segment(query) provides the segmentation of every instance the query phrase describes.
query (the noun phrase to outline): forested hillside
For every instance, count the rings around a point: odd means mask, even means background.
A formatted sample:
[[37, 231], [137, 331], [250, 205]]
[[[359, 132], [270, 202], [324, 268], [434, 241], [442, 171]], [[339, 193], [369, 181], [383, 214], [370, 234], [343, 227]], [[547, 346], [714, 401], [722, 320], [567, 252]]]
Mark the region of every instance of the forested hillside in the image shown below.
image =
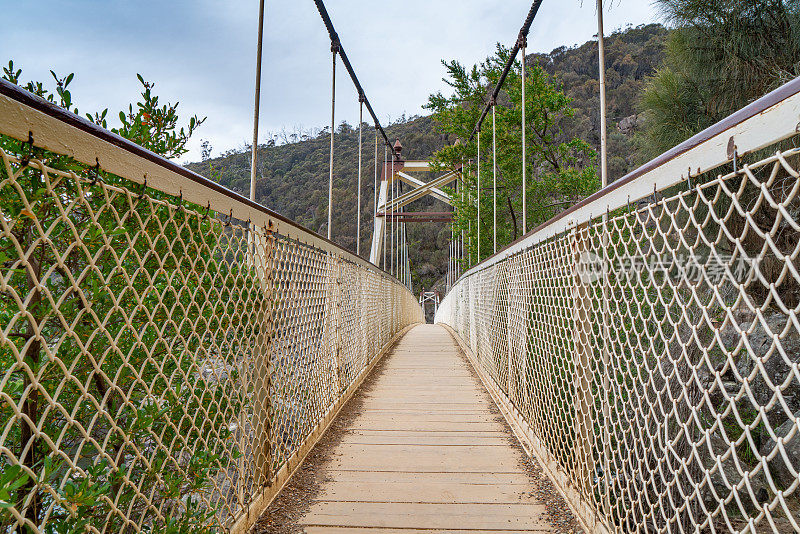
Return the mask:
[[[313, 137], [296, 142], [270, 143], [259, 147], [257, 198], [259, 202], [322, 234], [326, 234], [329, 145], [329, 132], [325, 130]], [[609, 171], [613, 180], [639, 164], [633, 142], [633, 135], [637, 126], [637, 103], [647, 77], [652, 75], [663, 60], [667, 30], [657, 23], [616, 32], [607, 37], [608, 97], [610, 138]], [[538, 62], [562, 85], [564, 92], [573, 99], [574, 115], [564, 126], [566, 135], [583, 139], [595, 146], [599, 145], [599, 101], [597, 43], [592, 41], [573, 48], [560, 47], [547, 54], [528, 55], [528, 63]], [[334, 241], [355, 251], [358, 129], [343, 122], [338, 128], [335, 141], [334, 182]], [[421, 223], [408, 228], [415, 288], [430, 287], [441, 279], [447, 267], [449, 232], [443, 223]], [[399, 138], [403, 145], [403, 155], [409, 159], [426, 159], [436, 150], [454, 141], [439, 133], [432, 118], [427, 116], [398, 122], [388, 127], [387, 132], [391, 139]], [[229, 151], [225, 156], [187, 165], [193, 170], [210, 177], [215, 173], [222, 184], [244, 194], [249, 194], [250, 152]], [[374, 165], [374, 131], [365, 126], [362, 198], [362, 255], [368, 254], [372, 228]], [[414, 210], [442, 211], [445, 207], [427, 198], [413, 205]], [[378, 158], [384, 158], [382, 147]]]
[[[609, 128], [609, 177], [611, 181], [622, 176], [644, 162], [638, 154], [633, 141], [633, 135], [642, 122], [639, 113], [640, 97], [649, 78], [664, 61], [668, 30], [659, 24], [649, 24], [616, 32], [606, 37], [606, 60], [607, 108]], [[566, 128], [567, 137], [578, 137], [590, 143], [599, 150], [600, 141], [599, 114], [598, 52], [596, 41], [590, 41], [578, 47], [572, 48], [560, 47], [547, 54], [535, 54], [528, 57], [529, 62], [537, 62], [563, 84], [563, 90], [572, 100], [575, 115]]]

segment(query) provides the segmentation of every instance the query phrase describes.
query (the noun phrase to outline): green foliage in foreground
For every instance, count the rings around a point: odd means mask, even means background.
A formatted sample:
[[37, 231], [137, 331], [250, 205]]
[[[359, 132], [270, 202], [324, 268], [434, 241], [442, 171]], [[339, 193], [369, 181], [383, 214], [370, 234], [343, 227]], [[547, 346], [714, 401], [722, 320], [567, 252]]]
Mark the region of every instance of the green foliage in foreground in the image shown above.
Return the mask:
[[[4, 266], [4, 287], [0, 294], [2, 394], [0, 420], [4, 421], [2, 446], [8, 450], [0, 460], [0, 530], [7, 532], [16, 521], [8, 511], [13, 507], [29, 523], [54, 533], [84, 532], [89, 525], [115, 532], [134, 531], [130, 521], [154, 532], [209, 532], [213, 511], [199, 504], [213, 480], [239, 453], [231, 444], [228, 418], [242, 409], [240, 398], [229, 393], [239, 377], [231, 364], [225, 380], [211, 381], [199, 371], [205, 360], [218, 361], [238, 352], [237, 342], [226, 338], [241, 310], [230, 309], [248, 300], [258, 309], [259, 302], [243, 288], [247, 267], [218, 259], [223, 233], [217, 219], [198, 215], [199, 209], [150, 189], [5, 136], [0, 136], [0, 146], [7, 154], [89, 178], [81, 181], [42, 172], [32, 164], [13, 180], [5, 166], [0, 167], [0, 208], [5, 228], [0, 240], [0, 259]], [[184, 154], [189, 137], [203, 120], [193, 116], [186, 127], [178, 128], [177, 104], [159, 104], [151, 84], [138, 77], [143, 85], [142, 100], [120, 115], [121, 126], [113, 131], [169, 158]], [[69, 88], [73, 74], [61, 79], [54, 73], [57, 89], [49, 93], [39, 81], [25, 84], [26, 89], [77, 114]], [[10, 62], [3, 77], [20, 85], [21, 71]], [[106, 128], [108, 111], [86, 116]]]
[[639, 144], [644, 155], [654, 157], [734, 112], [779, 86], [800, 75], [800, 0], [656, 0], [663, 17], [674, 27], [667, 41], [665, 64], [652, 79], [643, 94], [641, 104], [646, 116], [646, 123]]

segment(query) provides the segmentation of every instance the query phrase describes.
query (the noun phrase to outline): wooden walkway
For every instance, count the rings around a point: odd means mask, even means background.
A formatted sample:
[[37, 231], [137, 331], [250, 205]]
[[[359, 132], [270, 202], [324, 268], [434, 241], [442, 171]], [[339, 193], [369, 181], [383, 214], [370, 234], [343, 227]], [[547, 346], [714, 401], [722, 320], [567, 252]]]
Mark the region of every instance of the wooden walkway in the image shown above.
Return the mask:
[[512, 444], [513, 436], [492, 409], [491, 399], [447, 330], [439, 326], [421, 325], [410, 330], [387, 356], [371, 388], [365, 393], [363, 407], [353, 419], [325, 462], [316, 471], [316, 481], [320, 486], [311, 505], [298, 523], [309, 534], [454, 532], [546, 532], [551, 528], [544, 518], [545, 507], [534, 500], [531, 480], [522, 465], [523, 453]]

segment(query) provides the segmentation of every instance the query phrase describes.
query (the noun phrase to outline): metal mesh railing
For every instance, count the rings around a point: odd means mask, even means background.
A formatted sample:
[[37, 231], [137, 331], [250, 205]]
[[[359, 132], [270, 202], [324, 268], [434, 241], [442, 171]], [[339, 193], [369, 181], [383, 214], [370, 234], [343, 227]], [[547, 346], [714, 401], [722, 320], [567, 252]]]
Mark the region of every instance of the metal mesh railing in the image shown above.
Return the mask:
[[696, 177], [609, 213], [603, 197], [596, 201], [594, 216], [543, 237], [535, 233], [506, 253], [473, 268], [457, 282], [440, 307], [436, 320], [450, 325], [470, 348], [476, 365], [528, 437], [534, 450], [588, 530], [599, 532], [800, 532], [800, 173], [800, 148], [784, 149], [747, 165], [741, 158], [724, 175]]
[[[392, 337], [405, 326], [423, 320], [415, 297], [399, 282], [360, 259], [282, 220], [262, 225], [236, 219], [239, 209], [218, 216], [211, 202], [190, 206], [183, 195], [193, 184], [178, 174], [170, 177], [183, 188], [174, 196], [53, 154], [3, 136], [0, 156], [0, 383], [0, 532], [207, 532], [227, 529], [247, 515], [251, 506], [299, 453]], [[115, 161], [136, 157], [119, 148]]]

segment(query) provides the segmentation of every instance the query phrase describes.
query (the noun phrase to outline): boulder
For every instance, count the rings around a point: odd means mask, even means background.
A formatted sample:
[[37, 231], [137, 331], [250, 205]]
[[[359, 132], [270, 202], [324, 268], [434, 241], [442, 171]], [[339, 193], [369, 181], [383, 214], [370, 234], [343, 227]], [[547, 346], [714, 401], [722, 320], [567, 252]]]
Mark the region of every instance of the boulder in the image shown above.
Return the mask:
[[624, 118], [619, 121], [618, 126], [618, 130], [625, 135], [632, 135], [636, 130], [640, 124], [641, 120], [639, 115], [635, 114]]
[[[703, 498], [710, 511], [721, 505], [735, 490], [746, 509], [744, 512], [751, 513], [759, 508], [761, 504], [769, 501], [769, 495], [763, 472], [754, 472], [740, 460], [738, 468], [735, 456], [739, 448], [730, 454], [732, 446], [722, 435], [718, 430], [712, 433], [698, 445], [698, 451], [703, 467], [709, 474], [713, 491], [708, 487], [703, 487]], [[746, 484], [740, 489], [735, 488], [744, 477], [748, 477], [752, 490], [752, 494]], [[728, 507], [738, 508], [735, 498]], [[718, 455], [721, 459], [719, 467], [716, 462]]]
[[[733, 356], [736, 372], [743, 380], [754, 374], [748, 385], [753, 396], [745, 395], [744, 402], [751, 405], [752, 412], [757, 412], [760, 407], [767, 406], [776, 394], [778, 388], [786, 384], [780, 394], [788, 408], [788, 412], [778, 401], [768, 410], [767, 417], [770, 425], [774, 428], [783, 425], [795, 411], [800, 410], [800, 383], [797, 376], [793, 374], [793, 366], [800, 362], [800, 334], [785, 314], [778, 312], [765, 313], [766, 325], [753, 314], [736, 314], [737, 322], [750, 346], [743, 345]], [[740, 343], [742, 336], [733, 326], [727, 325], [719, 334], [726, 350], [732, 351]], [[726, 383], [733, 381], [738, 383], [741, 389], [745, 383], [737, 378], [731, 368], [722, 377]], [[789, 329], [777, 343], [774, 338], [782, 334], [788, 323]], [[764, 372], [757, 370], [759, 359], [763, 362]], [[734, 387], [728, 390], [733, 394], [739, 387]]]
[[[800, 472], [800, 410], [794, 414], [794, 418], [790, 419], [785, 422], [775, 430], [775, 434], [779, 439], [783, 439], [783, 445], [786, 455], [791, 463], [793, 468], [796, 472]], [[774, 481], [782, 488], [789, 488], [797, 478], [791, 472], [789, 466], [779, 451], [772, 459], [768, 461], [768, 466]], [[761, 456], [768, 456], [776, 449], [777, 442], [769, 438], [761, 447], [760, 452]]]

